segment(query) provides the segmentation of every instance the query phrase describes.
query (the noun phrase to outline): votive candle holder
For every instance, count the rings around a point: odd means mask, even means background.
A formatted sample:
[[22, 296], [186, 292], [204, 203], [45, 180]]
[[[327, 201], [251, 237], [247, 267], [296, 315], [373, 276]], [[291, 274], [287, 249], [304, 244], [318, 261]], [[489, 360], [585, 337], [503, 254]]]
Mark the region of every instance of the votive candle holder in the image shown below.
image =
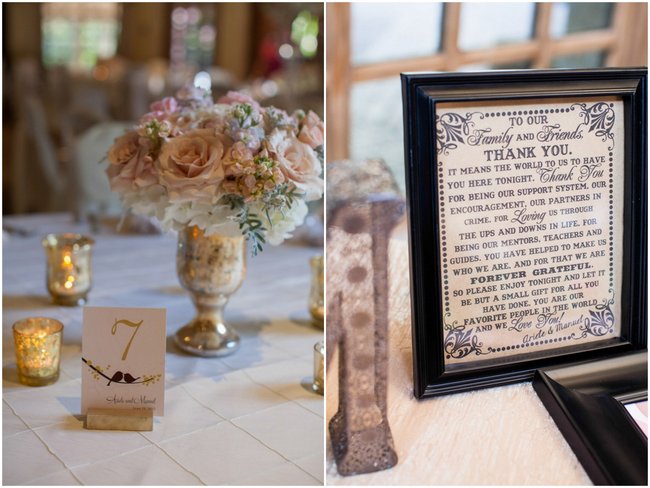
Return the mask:
[[66, 233], [64, 234], [49, 234], [43, 239], [42, 244], [45, 250], [47, 259], [47, 271], [46, 275], [47, 289], [55, 305], [76, 306], [85, 303], [92, 284], [92, 268], [91, 264], [94, 241], [92, 238], [78, 234]]
[[43, 386], [56, 382], [59, 376], [60, 355], [63, 331], [64, 325], [59, 321], [51, 318], [39, 317], [32, 317], [17, 321], [13, 326], [13, 332], [16, 356], [18, 378], [21, 383], [30, 386]]
[[314, 345], [314, 376], [312, 386], [312, 390], [317, 393], [323, 395], [324, 393], [324, 355], [325, 351], [324, 342], [321, 341]]
[[315, 256], [310, 259], [311, 275], [311, 284], [309, 298], [309, 309], [313, 325], [321, 329], [324, 329], [324, 279], [323, 256]]

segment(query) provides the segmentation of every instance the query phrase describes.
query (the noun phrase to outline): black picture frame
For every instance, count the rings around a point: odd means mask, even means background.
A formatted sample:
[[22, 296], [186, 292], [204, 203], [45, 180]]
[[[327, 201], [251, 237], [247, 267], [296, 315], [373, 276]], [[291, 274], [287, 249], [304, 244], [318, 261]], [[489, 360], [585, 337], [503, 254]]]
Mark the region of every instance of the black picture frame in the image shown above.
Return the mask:
[[[647, 328], [647, 68], [605, 69], [587, 70], [511, 70], [468, 73], [405, 73], [401, 74], [403, 102], [406, 182], [410, 257], [414, 378], [414, 396], [419, 398], [532, 380], [535, 370], [545, 367], [601, 357], [646, 348]], [[475, 368], [465, 368], [461, 371], [450, 371], [445, 365], [441, 275], [440, 224], [438, 220], [438, 187], [435, 118], [437, 104], [446, 102], [513, 101], [553, 98], [578, 98], [588, 96], [617, 96], [624, 101], [624, 189], [621, 318], [620, 338], [592, 345], [588, 350], [563, 350], [549, 357], [519, 357], [515, 360], [501, 360]]]
[[532, 386], [595, 485], [648, 485], [648, 453], [647, 438], [625, 409], [624, 404], [647, 400], [647, 350], [598, 360], [587, 361], [565, 366], [541, 369], [535, 373]]

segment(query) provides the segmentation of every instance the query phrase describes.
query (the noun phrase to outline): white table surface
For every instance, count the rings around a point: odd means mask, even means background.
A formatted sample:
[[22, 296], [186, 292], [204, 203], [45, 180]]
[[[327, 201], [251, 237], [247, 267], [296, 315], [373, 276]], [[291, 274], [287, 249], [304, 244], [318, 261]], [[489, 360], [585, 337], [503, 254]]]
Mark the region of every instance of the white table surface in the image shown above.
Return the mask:
[[[165, 416], [155, 418], [153, 432], [92, 431], [84, 429], [80, 414], [81, 370], [80, 354], [82, 307], [58, 307], [51, 304], [45, 287], [45, 256], [39, 240], [48, 232], [89, 231], [86, 227], [73, 224], [70, 217], [60, 214], [4, 218], [4, 224], [25, 229], [32, 234], [24, 238], [14, 234], [3, 239], [3, 484], [74, 485], [79, 484], [100, 485], [123, 484], [184, 485], [263, 484], [310, 485], [323, 484], [323, 398], [308, 390], [313, 374], [313, 345], [322, 338], [322, 332], [310, 326], [307, 304], [310, 276], [308, 257], [319, 253], [320, 249], [286, 245], [275, 248], [268, 247], [259, 257], [249, 259], [248, 275], [242, 288], [234, 295], [226, 309], [226, 317], [242, 335], [241, 349], [231, 356], [220, 359], [195, 357], [179, 352], [170, 339], [176, 329], [193, 317], [194, 310], [187, 293], [179, 285], [175, 271], [175, 236], [151, 236], [97, 235], [93, 263], [93, 284], [88, 305], [101, 306], [163, 307], [167, 309], [166, 399]], [[47, 387], [25, 387], [17, 381], [11, 325], [17, 320], [29, 316], [49, 316], [65, 323], [60, 380]]]
[[[328, 434], [327, 445], [327, 485], [591, 485], [590, 480], [533, 389], [530, 382], [439, 397], [418, 401], [413, 396], [409, 269], [406, 228], [403, 222], [395, 231], [390, 242], [390, 280], [387, 414], [399, 461], [393, 469], [345, 478], [337, 473]], [[327, 372], [327, 421], [335, 414], [338, 406], [338, 349]]]

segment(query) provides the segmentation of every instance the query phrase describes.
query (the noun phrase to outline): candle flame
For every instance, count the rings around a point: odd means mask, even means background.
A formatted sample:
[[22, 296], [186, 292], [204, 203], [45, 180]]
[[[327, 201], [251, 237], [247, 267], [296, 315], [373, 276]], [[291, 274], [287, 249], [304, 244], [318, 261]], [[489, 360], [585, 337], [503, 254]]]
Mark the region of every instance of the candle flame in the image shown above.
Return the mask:
[[73, 268], [72, 259], [70, 253], [64, 253], [63, 258], [61, 265], [62, 269], [69, 269]]

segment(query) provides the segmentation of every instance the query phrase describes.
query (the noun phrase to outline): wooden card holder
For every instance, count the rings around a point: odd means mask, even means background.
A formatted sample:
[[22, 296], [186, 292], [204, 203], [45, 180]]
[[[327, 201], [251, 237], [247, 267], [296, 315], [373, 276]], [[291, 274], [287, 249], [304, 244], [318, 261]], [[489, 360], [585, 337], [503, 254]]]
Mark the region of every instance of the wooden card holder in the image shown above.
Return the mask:
[[89, 430], [112, 430], [135, 431], [153, 431], [153, 409], [147, 409], [138, 410], [130, 409], [117, 409], [95, 408], [89, 408], [87, 412], [86, 421], [84, 427]]

